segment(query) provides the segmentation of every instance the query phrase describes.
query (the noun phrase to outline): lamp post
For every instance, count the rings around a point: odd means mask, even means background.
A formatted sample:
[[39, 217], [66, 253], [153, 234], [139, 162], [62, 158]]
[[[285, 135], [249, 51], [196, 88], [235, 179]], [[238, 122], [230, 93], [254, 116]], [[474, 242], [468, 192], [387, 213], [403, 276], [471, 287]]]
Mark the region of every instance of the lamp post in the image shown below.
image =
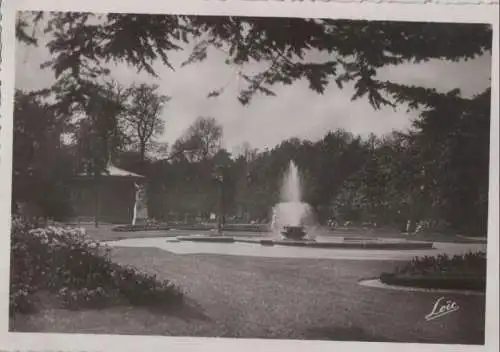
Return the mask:
[[94, 226], [95, 228], [99, 228], [100, 221], [101, 207], [101, 171], [100, 171], [98, 166], [94, 163], [92, 165], [92, 176], [93, 180], [92, 182], [94, 190], [94, 203], [95, 201], [94, 207], [95, 205], [94, 214]]
[[216, 166], [214, 177], [218, 185], [218, 193], [219, 197], [218, 204], [217, 229], [218, 233], [223, 236], [223, 229], [225, 222], [225, 193], [226, 167], [221, 165]]

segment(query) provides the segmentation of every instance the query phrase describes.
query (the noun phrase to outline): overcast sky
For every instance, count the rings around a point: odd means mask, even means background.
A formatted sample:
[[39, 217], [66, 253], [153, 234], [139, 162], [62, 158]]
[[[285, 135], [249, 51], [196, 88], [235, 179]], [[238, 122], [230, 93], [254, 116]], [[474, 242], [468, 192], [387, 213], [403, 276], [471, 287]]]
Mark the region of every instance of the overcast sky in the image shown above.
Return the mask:
[[[351, 86], [340, 91], [333, 82], [323, 96], [311, 91], [306, 82], [297, 82], [289, 87], [275, 86], [276, 97], [255, 97], [249, 106], [242, 106], [237, 99], [240, 84], [234, 67], [224, 64], [224, 53], [215, 52], [205, 61], [173, 71], [159, 63], [155, 65], [159, 78], [154, 78], [145, 73], [138, 74], [135, 68], [122, 65], [113, 67], [112, 77], [124, 85], [142, 82], [159, 84], [161, 93], [173, 97], [163, 111], [162, 117], [166, 122], [166, 128], [161, 140], [172, 144], [198, 116], [213, 116], [224, 126], [224, 144], [229, 151], [246, 141], [258, 149], [271, 148], [285, 139], [292, 137], [299, 137], [314, 140], [321, 138], [327, 131], [342, 128], [357, 134], [367, 135], [372, 132], [381, 135], [396, 130], [406, 130], [416, 115], [408, 114], [404, 107], [394, 111], [391, 107], [376, 112], [365, 99], [350, 101], [353, 93]], [[379, 74], [382, 78], [398, 82], [436, 88], [442, 91], [460, 88], [467, 97], [481, 92], [490, 85], [491, 55], [460, 64], [437, 61], [416, 65], [403, 65], [386, 69]], [[40, 70], [40, 64], [51, 57], [44, 45], [29, 47], [18, 44], [16, 52], [16, 87], [27, 90], [38, 89], [50, 86], [55, 79], [50, 69]], [[170, 55], [172, 63], [180, 63], [188, 57], [189, 50]], [[216, 99], [207, 99], [208, 92], [226, 85], [224, 93]]]

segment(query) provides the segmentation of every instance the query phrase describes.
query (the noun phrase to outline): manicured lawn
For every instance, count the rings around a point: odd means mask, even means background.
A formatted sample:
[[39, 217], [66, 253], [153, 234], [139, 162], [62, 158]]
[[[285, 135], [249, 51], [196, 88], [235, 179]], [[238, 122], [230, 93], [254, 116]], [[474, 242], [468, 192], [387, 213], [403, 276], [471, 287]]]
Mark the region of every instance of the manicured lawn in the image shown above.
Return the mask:
[[175, 282], [187, 293], [188, 304], [175, 310], [163, 310], [159, 307], [153, 311], [135, 307], [117, 307], [101, 310], [71, 311], [58, 308], [48, 299], [39, 313], [28, 316], [17, 315], [11, 322], [11, 330], [19, 331], [161, 335], [307, 339], [444, 343], [483, 344], [484, 308], [484, 296], [446, 295], [461, 307], [457, 312], [428, 322], [423, 317], [431, 311], [439, 293], [406, 292], [363, 287], [356, 283], [363, 278], [377, 277], [381, 272], [390, 271], [397, 265], [391, 262], [297, 259], [257, 258], [214, 255], [177, 255], [153, 248], [118, 248], [113, 250], [113, 258], [118, 262], [131, 265]]

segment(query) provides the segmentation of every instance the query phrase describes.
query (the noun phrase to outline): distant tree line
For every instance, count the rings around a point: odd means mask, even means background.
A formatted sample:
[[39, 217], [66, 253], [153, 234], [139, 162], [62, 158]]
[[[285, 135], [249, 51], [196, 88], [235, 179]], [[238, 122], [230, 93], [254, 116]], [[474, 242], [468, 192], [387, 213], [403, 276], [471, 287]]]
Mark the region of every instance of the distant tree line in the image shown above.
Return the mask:
[[[294, 160], [302, 173], [304, 200], [312, 205], [322, 223], [332, 219], [384, 226], [404, 226], [409, 219], [415, 227], [417, 221], [425, 220], [435, 229], [485, 234], [487, 224], [489, 157], [489, 91], [468, 100], [459, 99], [463, 104], [444, 102], [442, 106], [427, 110], [408, 133], [397, 132], [381, 137], [373, 135], [366, 138], [341, 130], [332, 131], [316, 142], [292, 138], [268, 150], [257, 150], [244, 142], [235, 156], [222, 147], [223, 129], [213, 117], [199, 117], [170, 148], [145, 149], [132, 128], [125, 127], [131, 119], [127, 114], [128, 109], [117, 110], [115, 122], [95, 127], [88, 118], [67, 125], [37, 96], [18, 91], [16, 95], [15, 114], [13, 200], [36, 204], [45, 216], [60, 218], [71, 216], [68, 183], [74, 174], [81, 171], [95, 160], [105, 160], [105, 153], [109, 153], [109, 159], [118, 166], [143, 175], [148, 178], [147, 197], [149, 217], [165, 221], [207, 220], [211, 213], [218, 213], [222, 200], [226, 216], [236, 221], [268, 221], [271, 207], [279, 201], [280, 182], [290, 160]], [[221, 195], [220, 177], [223, 177], [223, 191]], [[153, 137], [148, 143], [159, 144]], [[97, 146], [99, 139], [107, 142]]]

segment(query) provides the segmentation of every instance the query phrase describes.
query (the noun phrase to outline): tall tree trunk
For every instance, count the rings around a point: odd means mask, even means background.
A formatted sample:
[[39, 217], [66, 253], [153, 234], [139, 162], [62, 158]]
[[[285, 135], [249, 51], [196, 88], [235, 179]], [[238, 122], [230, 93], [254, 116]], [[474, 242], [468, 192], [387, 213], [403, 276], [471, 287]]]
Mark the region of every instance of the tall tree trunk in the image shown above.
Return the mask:
[[101, 198], [101, 194], [100, 196], [101, 191], [101, 189], [100, 191], [101, 185], [100, 178], [97, 172], [96, 172], [94, 176], [95, 197], [95, 214], [94, 219], [95, 227], [97, 228], [99, 227], [100, 217], [100, 212], [101, 204], [100, 206]]
[[142, 164], [145, 160], [146, 147], [146, 143], [141, 141], [140, 144], [140, 160]]
[[225, 215], [224, 194], [224, 181], [222, 178], [219, 182], [219, 202], [218, 211], [219, 213], [217, 219], [218, 217], [218, 222], [217, 227], [219, 235], [220, 234], [222, 234], [225, 220]]

